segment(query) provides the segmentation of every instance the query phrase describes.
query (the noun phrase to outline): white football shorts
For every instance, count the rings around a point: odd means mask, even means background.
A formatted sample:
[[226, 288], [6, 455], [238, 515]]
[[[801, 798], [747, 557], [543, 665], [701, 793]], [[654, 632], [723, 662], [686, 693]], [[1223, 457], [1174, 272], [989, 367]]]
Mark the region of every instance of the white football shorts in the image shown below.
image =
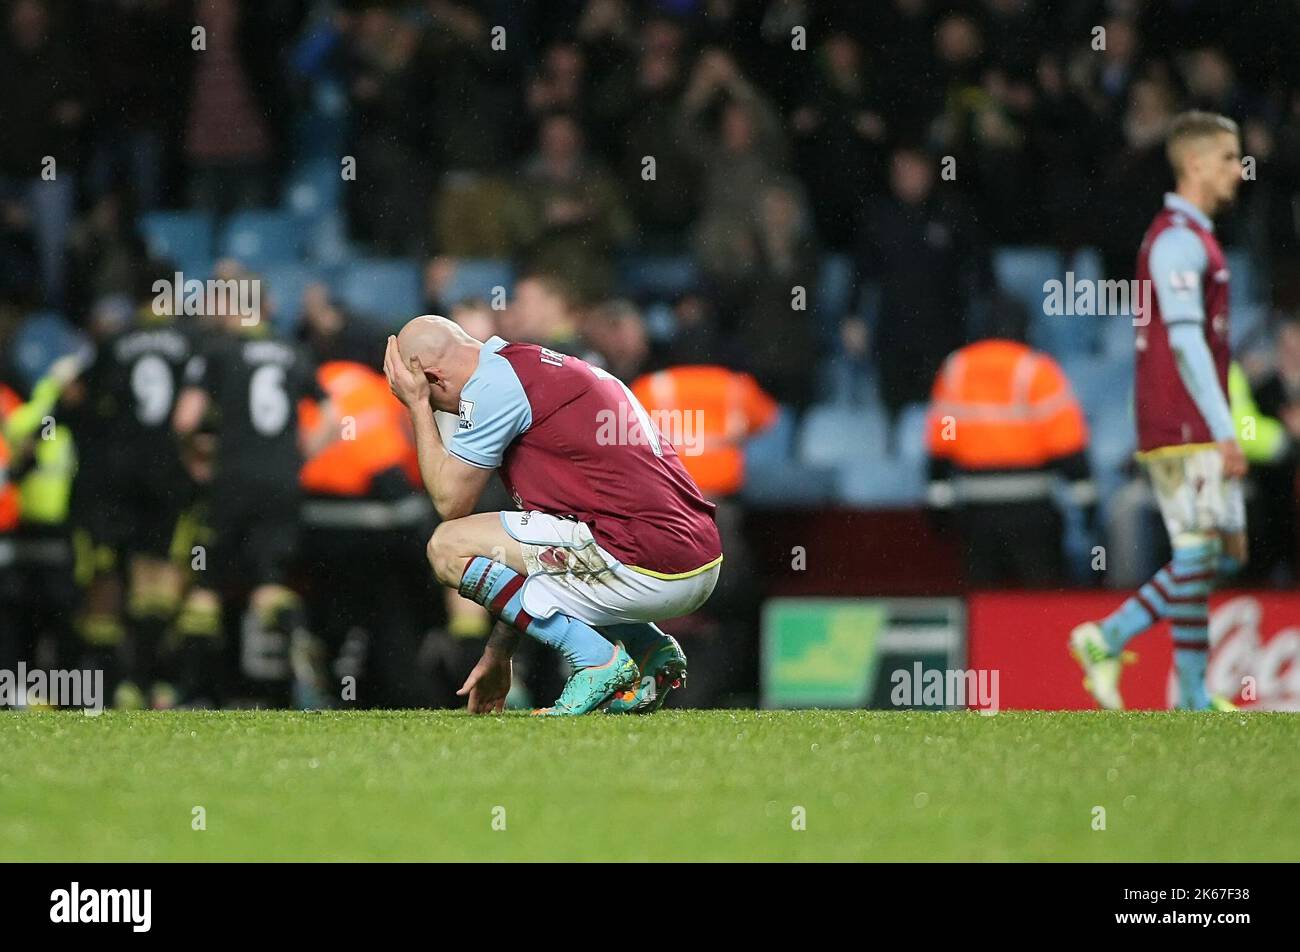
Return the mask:
[[593, 626], [661, 621], [689, 614], [704, 604], [717, 583], [722, 559], [683, 577], [661, 578], [627, 567], [599, 545], [587, 524], [535, 511], [501, 513], [501, 521], [508, 534], [521, 544], [528, 576], [521, 591], [522, 609], [535, 618], [547, 618], [558, 611]]
[[1185, 451], [1156, 451], [1144, 458], [1171, 542], [1184, 534], [1204, 534], [1212, 532], [1234, 533], [1245, 530], [1245, 512], [1243, 488], [1240, 479], [1226, 479], [1223, 475], [1223, 463], [1220, 451], [1212, 446]]

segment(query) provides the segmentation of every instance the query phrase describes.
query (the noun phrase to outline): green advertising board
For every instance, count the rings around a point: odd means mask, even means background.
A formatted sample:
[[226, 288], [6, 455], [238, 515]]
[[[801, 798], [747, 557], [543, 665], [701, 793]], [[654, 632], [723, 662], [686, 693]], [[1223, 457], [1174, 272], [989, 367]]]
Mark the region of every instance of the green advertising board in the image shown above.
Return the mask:
[[762, 630], [762, 703], [765, 708], [890, 708], [890, 671], [920, 663], [923, 669], [960, 667], [964, 658], [964, 616], [960, 599], [891, 599], [777, 598], [764, 604]]

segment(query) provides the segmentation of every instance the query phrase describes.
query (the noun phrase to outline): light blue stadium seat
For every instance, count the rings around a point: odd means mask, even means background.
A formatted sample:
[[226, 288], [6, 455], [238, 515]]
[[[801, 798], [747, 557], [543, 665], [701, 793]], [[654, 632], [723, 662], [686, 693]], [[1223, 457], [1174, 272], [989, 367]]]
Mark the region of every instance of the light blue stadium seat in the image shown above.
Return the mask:
[[52, 363], [60, 357], [82, 350], [89, 352], [90, 342], [87, 336], [76, 328], [61, 315], [55, 312], [37, 312], [30, 315], [18, 325], [8, 346], [12, 348], [14, 369], [24, 384], [29, 388], [46, 373]]
[[1003, 290], [1020, 300], [1034, 317], [1042, 314], [1045, 294], [1043, 289], [1046, 281], [1063, 278], [1064, 269], [1061, 254], [1055, 249], [1036, 247], [1001, 247], [993, 252], [993, 265], [996, 278]]
[[514, 269], [508, 261], [495, 259], [460, 258], [455, 260], [455, 269], [443, 293], [443, 303], [448, 308], [469, 298], [482, 298], [491, 305], [499, 287], [506, 295], [510, 294], [515, 278]]
[[1061, 254], [1055, 249], [1035, 247], [1002, 247], [993, 252], [993, 265], [997, 281], [1002, 290], [1025, 307], [1028, 314], [1029, 342], [1032, 346], [1057, 356], [1074, 349], [1075, 334], [1079, 322], [1093, 319], [1070, 316], [1049, 316], [1045, 314], [1046, 283], [1053, 280], [1065, 281], [1065, 268]]
[[1269, 306], [1262, 304], [1237, 304], [1232, 302], [1229, 331], [1231, 350], [1234, 355], [1253, 347], [1268, 346]]
[[273, 263], [292, 262], [300, 259], [307, 237], [305, 229], [289, 210], [251, 210], [236, 213], [229, 218], [223, 230], [219, 245], [219, 255], [234, 257], [256, 271]]
[[740, 498], [753, 507], [778, 509], [822, 506], [836, 499], [836, 474], [833, 469], [805, 466], [787, 459], [783, 461], [773, 461], [746, 469], [746, 480]]
[[809, 409], [798, 434], [798, 459], [806, 465], [836, 467], [847, 462], [861, 463], [878, 459], [887, 452], [888, 424], [883, 410], [873, 405], [822, 404]]
[[[1106, 337], [1116, 325], [1129, 329], [1131, 338], [1131, 316], [1107, 314], [1095, 316], [1067, 316], [1047, 321], [1053, 332], [1051, 336], [1051, 353], [1061, 357], [1073, 354], [1095, 354], [1104, 350]], [[1106, 277], [1103, 258], [1096, 248], [1080, 248], [1073, 253], [1065, 265], [1065, 270], [1074, 274], [1075, 281], [1102, 282]], [[1065, 281], [1064, 273], [1060, 278]]]
[[296, 118], [292, 134], [293, 151], [295, 155], [307, 157], [333, 158], [335, 168], [339, 168], [339, 159], [345, 150], [348, 132], [347, 93], [336, 84], [327, 82], [314, 85], [312, 108]]
[[1092, 280], [1099, 280], [1105, 277], [1104, 259], [1098, 249], [1089, 247], [1083, 247], [1075, 250], [1068, 263], [1068, 268], [1074, 272], [1077, 278]]
[[347, 225], [342, 209], [333, 209], [326, 212], [311, 221], [307, 236], [306, 251], [307, 258], [320, 266], [331, 267], [341, 266], [353, 257], [353, 252], [347, 237]]
[[620, 265], [620, 283], [626, 293], [633, 297], [671, 299], [697, 287], [700, 277], [694, 258], [688, 255], [644, 255], [625, 258]]
[[927, 431], [928, 407], [923, 404], [911, 404], [903, 408], [895, 425], [894, 436], [894, 448], [900, 459], [913, 463], [920, 461], [924, 464], [928, 458], [927, 441]]
[[403, 259], [357, 259], [344, 267], [335, 286], [342, 303], [360, 316], [377, 319], [387, 328], [399, 327], [402, 322], [419, 314], [422, 306], [422, 285], [420, 268], [414, 261]]
[[331, 157], [308, 160], [292, 170], [284, 191], [285, 206], [301, 219], [313, 219], [339, 207], [342, 193], [343, 182], [339, 162]]
[[1234, 312], [1238, 307], [1265, 303], [1267, 298], [1266, 292], [1261, 283], [1259, 271], [1253, 257], [1246, 248], [1232, 248], [1224, 250], [1230, 272], [1230, 286], [1231, 302]]
[[1095, 414], [1090, 416], [1090, 440], [1089, 457], [1095, 473], [1104, 480], [1125, 467], [1131, 459], [1136, 449], [1136, 434], [1131, 402], [1127, 399], [1115, 399], [1098, 408]]
[[825, 255], [820, 259], [817, 285], [811, 303], [823, 341], [829, 343], [837, 339], [840, 321], [858, 303], [851, 300], [854, 282], [854, 262], [848, 254], [839, 253]]
[[1112, 318], [1107, 319], [1103, 324], [1099, 348], [1100, 353], [1107, 356], [1132, 355], [1134, 351], [1136, 331], [1132, 318]]
[[846, 462], [839, 467], [839, 498], [848, 505], [864, 508], [894, 508], [921, 505], [925, 496], [925, 464], [923, 460], [907, 459], [897, 456], [884, 456], [864, 462]]
[[142, 214], [138, 223], [150, 255], [157, 258], [169, 260], [186, 271], [193, 263], [211, 260], [214, 250], [214, 220], [210, 214], [194, 211], [158, 211]]
[[1062, 362], [1062, 368], [1090, 421], [1116, 404], [1126, 404], [1130, 399], [1134, 383], [1134, 351], [1130, 348], [1129, 353], [1095, 358], [1082, 358]]
[[325, 280], [319, 270], [306, 265], [294, 263], [282, 263], [265, 266], [259, 273], [264, 283], [263, 293], [269, 295], [274, 302], [273, 322], [277, 331], [283, 335], [290, 335], [296, 330], [301, 317], [303, 292], [311, 283]]
[[744, 448], [746, 471], [749, 472], [756, 468], [779, 466], [787, 463], [793, 459], [795, 430], [793, 414], [788, 407], [782, 405], [772, 426], [748, 440]]
[[306, 257], [320, 264], [331, 266], [342, 264], [351, 256], [346, 234], [347, 228], [342, 202], [342, 180], [337, 157], [310, 158], [293, 169], [284, 192], [284, 205], [298, 221], [302, 234], [297, 247]]

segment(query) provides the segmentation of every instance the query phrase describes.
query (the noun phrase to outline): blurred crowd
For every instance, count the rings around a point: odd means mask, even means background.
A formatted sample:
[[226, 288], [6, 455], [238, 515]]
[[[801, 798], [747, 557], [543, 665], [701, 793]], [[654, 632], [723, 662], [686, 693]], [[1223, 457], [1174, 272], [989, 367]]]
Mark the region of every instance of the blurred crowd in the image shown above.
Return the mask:
[[[97, 298], [123, 287], [146, 250], [134, 225], [138, 213], [163, 206], [229, 211], [274, 204], [295, 163], [300, 120], [326, 92], [342, 97], [348, 120], [343, 150], [358, 170], [344, 191], [348, 236], [362, 254], [500, 258], [563, 276], [580, 300], [591, 304], [619, 292], [616, 261], [627, 252], [692, 252], [709, 314], [691, 329], [691, 353], [754, 369], [776, 394], [796, 405], [814, 398], [812, 377], [783, 369], [795, 361], [814, 363], [826, 345], [909, 368], [907, 379], [883, 382], [891, 406], [927, 392], [935, 361], [972, 332], [971, 306], [995, 292], [986, 253], [996, 243], [1100, 248], [1110, 277], [1127, 278], [1154, 198], [1170, 181], [1161, 149], [1164, 126], [1177, 110], [1195, 105], [1239, 119], [1256, 181], [1223, 234], [1275, 274], [1272, 302], [1291, 309], [1298, 240], [1293, 202], [1300, 189], [1300, 69], [1287, 53], [1300, 39], [1286, 3], [1248, 4], [1230, 14], [1205, 0], [965, 0], [889, 0], [868, 4], [790, 0], [551, 0], [545, 3], [367, 0], [5, 0], [1, 49], [13, 87], [0, 105], [0, 238], [4, 251], [0, 295], [9, 306], [53, 305], [81, 322]], [[812, 287], [819, 254], [850, 254], [856, 281], [881, 289], [880, 321], [820, 339], [805, 310], [791, 312], [790, 287]]]
[[[721, 452], [693, 464], [729, 527], [728, 572], [739, 580], [717, 614], [746, 629], [757, 624], [743, 550], [744, 444], [780, 418], [797, 423], [815, 405], [878, 402], [891, 425], [928, 400], [941, 362], [962, 345], [1027, 324], [1023, 305], [1000, 282], [993, 253], [1005, 245], [1097, 250], [1106, 278], [1132, 278], [1138, 241], [1170, 180], [1162, 139], [1171, 116], [1190, 106], [1226, 113], [1241, 124], [1250, 180], [1220, 235], [1254, 264], [1265, 321], [1244, 364], [1246, 395], [1277, 426], [1258, 494], [1268, 507], [1264, 581], [1292, 580], [1296, 569], [1295, 450], [1300, 434], [1300, 128], [1300, 18], [1288, 2], [1224, 5], [1213, 0], [527, 0], [0, 0], [0, 55], [8, 87], [0, 103], [0, 372], [18, 403], [32, 398], [33, 381], [15, 373], [11, 337], [32, 314], [54, 314], [92, 337], [149, 301], [148, 287], [174, 265], [152, 248], [139, 222], [162, 209], [209, 212], [220, 220], [244, 210], [277, 207], [308, 156], [335, 155], [345, 256], [418, 262], [425, 311], [455, 315], [474, 335], [533, 341], [597, 361], [661, 406], [705, 406]], [[295, 290], [293, 335], [319, 365], [342, 361], [378, 368], [384, 334], [409, 314], [357, 313], [323, 280]], [[454, 295], [457, 261], [506, 261], [513, 279], [500, 300]], [[661, 257], [687, 265], [651, 294], [628, 284], [626, 262]], [[451, 604], [430, 621], [415, 609], [399, 628], [478, 628]], [[216, 265], [230, 274], [257, 274], [256, 257]], [[431, 597], [418, 577], [409, 582], [411, 603]], [[348, 628], [334, 638], [338, 658], [352, 650]], [[1059, 578], [996, 577], [992, 583], [1059, 582]], [[839, 281], [826, 281], [829, 259], [843, 263]]]

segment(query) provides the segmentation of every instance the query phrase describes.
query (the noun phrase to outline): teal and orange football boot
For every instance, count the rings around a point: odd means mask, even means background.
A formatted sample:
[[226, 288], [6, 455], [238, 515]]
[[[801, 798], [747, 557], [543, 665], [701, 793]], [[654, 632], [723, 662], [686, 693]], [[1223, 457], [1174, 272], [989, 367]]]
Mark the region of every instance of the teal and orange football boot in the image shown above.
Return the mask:
[[573, 716], [585, 714], [607, 705], [614, 696], [637, 685], [640, 674], [639, 669], [622, 644], [618, 643], [614, 647], [613, 653], [609, 661], [602, 665], [578, 669], [574, 672], [566, 683], [559, 697], [553, 706], [536, 710], [532, 714], [542, 716]]
[[640, 669], [643, 673], [638, 683], [616, 695], [607, 709], [607, 713], [631, 713], [646, 714], [655, 712], [662, 707], [671, 692], [684, 686], [687, 675], [687, 659], [680, 645], [672, 636], [661, 633], [660, 640], [647, 651], [640, 663]]

